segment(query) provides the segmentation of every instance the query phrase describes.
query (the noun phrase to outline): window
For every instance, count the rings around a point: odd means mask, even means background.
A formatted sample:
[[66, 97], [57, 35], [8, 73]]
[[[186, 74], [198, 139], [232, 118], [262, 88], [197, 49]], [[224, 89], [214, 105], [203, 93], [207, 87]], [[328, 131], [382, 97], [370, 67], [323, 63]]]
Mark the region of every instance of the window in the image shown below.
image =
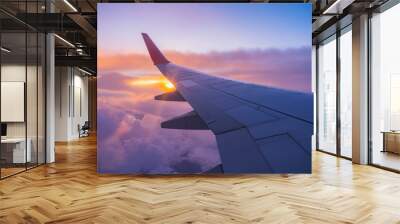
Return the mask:
[[[45, 57], [45, 35], [37, 30], [29, 26], [7, 14], [0, 12], [0, 20], [8, 21], [0, 23], [0, 45], [1, 49], [0, 66], [0, 84], [1, 95], [0, 99], [1, 123], [2, 135], [0, 147], [0, 178], [4, 178], [11, 175], [18, 173], [45, 163]], [[9, 1], [7, 2], [1, 2], [0, 6], [19, 6], [16, 9], [18, 13], [39, 13], [42, 9], [43, 1], [25, 2], [17, 2]]]
[[319, 45], [318, 50], [318, 103], [318, 149], [332, 153], [336, 153], [336, 75], [336, 36], [333, 36], [323, 43]]
[[400, 89], [400, 65], [399, 61], [400, 43], [400, 34], [398, 31], [398, 23], [400, 20], [400, 3], [383, 12], [375, 15], [371, 18], [371, 70], [370, 117], [371, 123], [370, 128], [370, 135], [372, 143], [370, 158], [373, 164], [397, 170], [400, 170]]
[[340, 42], [340, 93], [340, 154], [345, 157], [352, 158], [352, 37], [351, 26], [349, 26], [341, 31]]

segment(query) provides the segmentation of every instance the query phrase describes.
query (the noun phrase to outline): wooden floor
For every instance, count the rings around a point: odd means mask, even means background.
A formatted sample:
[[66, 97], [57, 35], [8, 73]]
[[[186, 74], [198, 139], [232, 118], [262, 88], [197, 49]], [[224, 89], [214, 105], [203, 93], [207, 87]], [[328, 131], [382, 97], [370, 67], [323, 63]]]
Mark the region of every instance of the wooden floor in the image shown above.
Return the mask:
[[2, 179], [4, 177], [10, 176], [17, 173], [22, 172], [26, 170], [25, 167], [21, 168], [17, 167], [19, 168], [1, 168], [1, 173], [2, 177], [1, 175]]
[[96, 143], [94, 137], [79, 141], [57, 145], [57, 163], [40, 167], [0, 181], [0, 223], [173, 223], [400, 223], [400, 175], [372, 167], [353, 165], [348, 161], [318, 152], [313, 154], [313, 175], [251, 175], [229, 176], [156, 176], [100, 175], [96, 173]]
[[398, 154], [393, 153], [389, 152], [384, 152], [376, 150], [375, 149], [373, 156], [373, 162], [378, 165], [391, 168], [396, 170], [400, 170], [400, 155]]

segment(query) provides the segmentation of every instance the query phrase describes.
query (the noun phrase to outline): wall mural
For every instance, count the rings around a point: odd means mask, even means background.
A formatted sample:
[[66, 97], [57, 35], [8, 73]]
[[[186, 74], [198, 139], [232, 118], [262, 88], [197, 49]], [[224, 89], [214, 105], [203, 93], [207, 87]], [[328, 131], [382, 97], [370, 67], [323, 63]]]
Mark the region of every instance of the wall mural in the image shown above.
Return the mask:
[[105, 4], [98, 4], [98, 172], [103, 173], [161, 174], [203, 173], [311, 173], [311, 138], [313, 131], [313, 97], [311, 91], [311, 4], [265, 4], [261, 3], [175, 4]]

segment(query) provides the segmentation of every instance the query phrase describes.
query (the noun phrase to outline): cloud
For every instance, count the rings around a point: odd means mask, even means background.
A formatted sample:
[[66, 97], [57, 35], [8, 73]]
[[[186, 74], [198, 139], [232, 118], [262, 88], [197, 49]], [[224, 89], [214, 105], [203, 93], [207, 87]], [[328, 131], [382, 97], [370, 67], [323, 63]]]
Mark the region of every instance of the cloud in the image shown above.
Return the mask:
[[102, 80], [100, 81], [98, 81], [98, 87], [99, 89], [108, 90], [127, 90], [129, 87], [128, 82], [131, 78], [129, 77], [116, 72], [109, 72], [111, 73], [104, 74], [100, 74], [97, 78]]
[[98, 141], [98, 163], [99, 171], [103, 173], [194, 173], [206, 171], [211, 168], [220, 163], [217, 147], [214, 137], [211, 132], [203, 131], [190, 131], [162, 129], [160, 126], [161, 117], [150, 115], [145, 115], [143, 120], [137, 120], [129, 113], [116, 112], [114, 108], [104, 108], [100, 111], [99, 124], [99, 134], [101, 137]]
[[[189, 104], [185, 102], [169, 102], [153, 100], [155, 96], [169, 90], [166, 86], [166, 80], [151, 62], [149, 56], [144, 54], [112, 55], [105, 55], [99, 54], [98, 94], [98, 133], [100, 137], [98, 141], [98, 163], [99, 171], [105, 173], [182, 173], [207, 171], [220, 163], [218, 150], [214, 135], [209, 131], [198, 131], [162, 129], [159, 123], [192, 110]], [[310, 59], [311, 52], [309, 48], [279, 50], [274, 49], [264, 50], [241, 50], [226, 52], [211, 52], [204, 54], [172, 52], [167, 52], [167, 57], [172, 61], [178, 64], [215, 75], [243, 81], [289, 89], [304, 91], [309, 91], [311, 82]], [[137, 119], [139, 114], [141, 119]]]
[[201, 164], [200, 164], [196, 161], [186, 160], [188, 159], [184, 159], [182, 160], [177, 162], [171, 165], [171, 169], [172, 168], [178, 172], [181, 173], [200, 173], [202, 170]]
[[[98, 80], [98, 110], [105, 108], [108, 110], [114, 109], [116, 113], [149, 114], [165, 118], [169, 118], [176, 115], [184, 112], [181, 111], [188, 111], [192, 108], [187, 103], [181, 102], [167, 102], [154, 100], [155, 96], [163, 93], [167, 90], [165, 87], [165, 78], [160, 75], [144, 75], [140, 77], [132, 77], [114, 72], [107, 73], [100, 73]], [[152, 80], [157, 82], [151, 82], [147, 84], [137, 84], [137, 81], [144, 81]]]
[[[219, 76], [266, 85], [307, 92], [311, 90], [311, 49], [308, 47], [282, 50], [276, 49], [247, 49], [224, 52], [194, 53], [186, 52], [185, 53], [172, 51], [166, 51], [166, 56], [174, 63]], [[160, 74], [152, 63], [150, 57], [145, 54], [133, 53], [131, 54], [119, 54], [111, 55], [99, 54], [99, 67], [100, 71], [127, 71], [156, 74]]]
[[[106, 173], [176, 173], [199, 172], [205, 171], [220, 163], [218, 151], [215, 138], [210, 131], [197, 131], [162, 129], [159, 124], [163, 121], [190, 111], [191, 107], [186, 102], [167, 102], [154, 100], [154, 96], [163, 92], [158, 83], [131, 85], [132, 82], [147, 80], [159, 80], [159, 76], [151, 76], [132, 77], [113, 72], [99, 74], [98, 105], [98, 164], [99, 172]], [[142, 115], [139, 120], [137, 114]]]

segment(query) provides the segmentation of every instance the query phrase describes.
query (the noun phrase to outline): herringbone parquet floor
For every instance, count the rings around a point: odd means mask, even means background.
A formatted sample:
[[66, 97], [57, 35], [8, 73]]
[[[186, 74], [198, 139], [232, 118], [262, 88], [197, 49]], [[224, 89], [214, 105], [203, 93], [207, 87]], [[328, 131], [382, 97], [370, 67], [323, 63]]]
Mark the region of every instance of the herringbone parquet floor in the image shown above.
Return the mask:
[[212, 223], [375, 223], [400, 223], [400, 175], [368, 166], [352, 165], [350, 161], [336, 158], [316, 151], [313, 156], [313, 175], [250, 175], [228, 176], [141, 176], [119, 175], [100, 175], [96, 173], [96, 142], [94, 136], [80, 141], [57, 145], [57, 163], [40, 167], [7, 179], [0, 181], [0, 223]]

